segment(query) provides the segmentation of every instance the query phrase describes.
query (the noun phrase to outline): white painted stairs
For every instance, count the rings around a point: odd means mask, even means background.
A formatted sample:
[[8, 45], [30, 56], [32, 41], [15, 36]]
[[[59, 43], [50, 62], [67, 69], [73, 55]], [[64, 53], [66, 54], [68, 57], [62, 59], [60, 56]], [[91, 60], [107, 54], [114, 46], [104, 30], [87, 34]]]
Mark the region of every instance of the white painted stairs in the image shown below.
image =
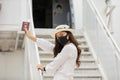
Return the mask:
[[[102, 80], [102, 76], [97, 65], [97, 63], [94, 58], [91, 52], [90, 51], [88, 45], [87, 47], [87, 43], [83, 34], [78, 34], [80, 35], [75, 35], [75, 36], [77, 39], [79, 43], [79, 45], [82, 50], [82, 54], [80, 60], [81, 60], [81, 64], [80, 68], [75, 68], [74, 80]], [[45, 65], [51, 62], [54, 58], [53, 59], [53, 55], [52, 53], [48, 53], [39, 48], [40, 58], [41, 64]], [[37, 33], [37, 37], [43, 38], [48, 40], [53, 43], [54, 43], [54, 39], [51, 38], [50, 35], [42, 35], [44, 34], [40, 35], [40, 34], [38, 35]], [[53, 75], [51, 74], [46, 74], [44, 71], [43, 76], [44, 80], [51, 80], [53, 79]]]

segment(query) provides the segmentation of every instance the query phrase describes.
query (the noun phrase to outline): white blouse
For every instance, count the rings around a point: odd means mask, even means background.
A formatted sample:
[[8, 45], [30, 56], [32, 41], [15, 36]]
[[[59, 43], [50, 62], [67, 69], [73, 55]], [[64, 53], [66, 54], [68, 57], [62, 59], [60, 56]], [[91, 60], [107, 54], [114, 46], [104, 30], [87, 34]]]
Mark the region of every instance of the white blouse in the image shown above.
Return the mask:
[[[76, 63], [77, 53], [77, 49], [73, 43], [71, 43], [66, 45], [65, 45], [61, 51], [54, 59], [51, 63], [47, 64], [45, 68], [47, 73], [54, 73], [54, 79], [52, 80], [73, 80], [74, 70]], [[48, 52], [53, 53], [54, 44], [53, 44], [46, 40], [41, 38], [37, 38], [37, 45], [42, 49]]]

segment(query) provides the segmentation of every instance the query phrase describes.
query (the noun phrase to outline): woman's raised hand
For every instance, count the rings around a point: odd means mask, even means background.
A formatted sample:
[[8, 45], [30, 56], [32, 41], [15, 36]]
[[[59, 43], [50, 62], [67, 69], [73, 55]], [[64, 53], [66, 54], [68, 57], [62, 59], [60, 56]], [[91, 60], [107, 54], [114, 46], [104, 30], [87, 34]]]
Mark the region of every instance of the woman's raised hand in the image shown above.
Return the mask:
[[35, 42], [36, 42], [37, 38], [33, 36], [27, 28], [24, 28], [25, 34], [29, 39]]

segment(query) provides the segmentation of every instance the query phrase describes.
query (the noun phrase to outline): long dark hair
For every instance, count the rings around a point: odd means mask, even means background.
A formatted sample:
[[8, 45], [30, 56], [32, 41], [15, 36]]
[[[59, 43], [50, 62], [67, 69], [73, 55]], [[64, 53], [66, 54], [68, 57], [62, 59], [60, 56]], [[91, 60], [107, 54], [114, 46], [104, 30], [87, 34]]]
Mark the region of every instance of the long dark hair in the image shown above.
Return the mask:
[[[71, 32], [67, 31], [64, 32], [67, 32], [68, 37], [69, 35], [69, 40], [67, 41], [69, 41], [75, 45], [77, 49], [77, 55], [76, 64], [78, 68], [80, 65], [80, 61], [81, 49], [79, 48], [77, 40], [75, 38]], [[58, 54], [58, 52], [59, 54], [64, 46], [59, 43], [56, 36], [55, 37], [55, 46], [53, 52], [54, 52], [54, 56], [55, 58]]]

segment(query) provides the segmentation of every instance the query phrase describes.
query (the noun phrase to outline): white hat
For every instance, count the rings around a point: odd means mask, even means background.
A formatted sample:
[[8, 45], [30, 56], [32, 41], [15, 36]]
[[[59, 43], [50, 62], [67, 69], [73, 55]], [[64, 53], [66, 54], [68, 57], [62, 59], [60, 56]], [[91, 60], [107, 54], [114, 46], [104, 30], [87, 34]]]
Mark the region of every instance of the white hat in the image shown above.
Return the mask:
[[55, 34], [62, 31], [68, 31], [72, 33], [73, 34], [74, 33], [73, 29], [69, 29], [69, 26], [67, 25], [59, 25], [59, 27], [58, 25], [52, 33], [51, 35], [54, 39], [55, 38]]

